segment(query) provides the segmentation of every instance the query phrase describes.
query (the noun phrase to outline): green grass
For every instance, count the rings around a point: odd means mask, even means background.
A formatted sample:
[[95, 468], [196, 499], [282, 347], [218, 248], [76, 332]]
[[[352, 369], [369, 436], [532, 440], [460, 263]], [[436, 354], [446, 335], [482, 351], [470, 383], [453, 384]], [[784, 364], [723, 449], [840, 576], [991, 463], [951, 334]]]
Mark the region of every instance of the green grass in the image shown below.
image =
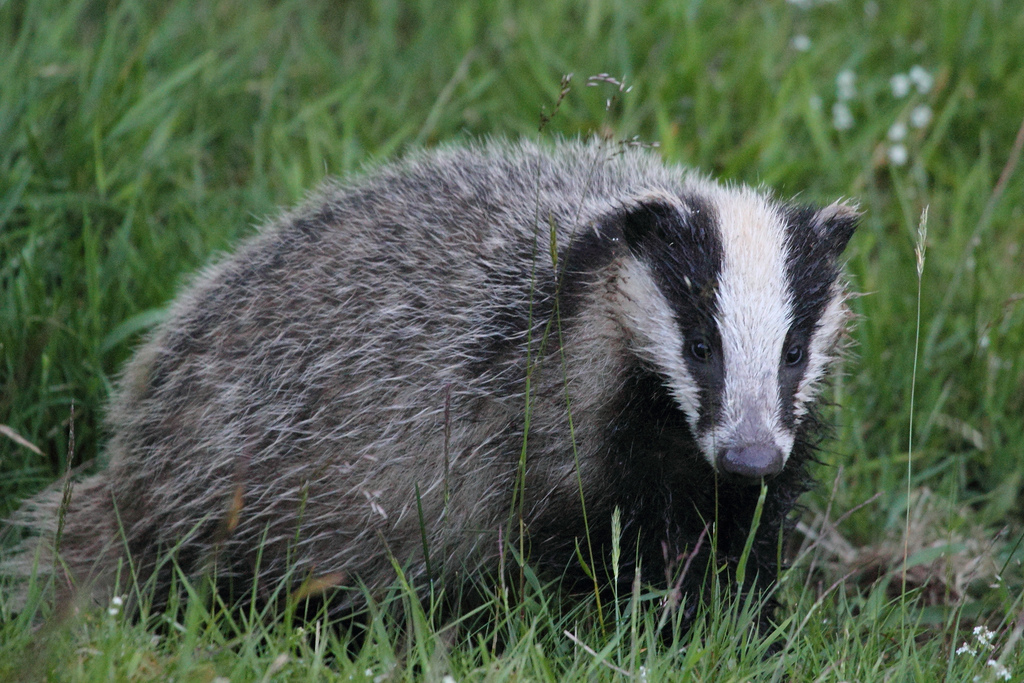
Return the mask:
[[[771, 3], [617, 1], [516, 3], [256, 1], [0, 1], [0, 423], [40, 449], [38, 453], [0, 433], [0, 516], [67, 469], [71, 405], [74, 409], [74, 467], [102, 459], [102, 409], [118, 369], [189, 274], [283, 205], [293, 204], [327, 174], [344, 174], [412, 148], [485, 135], [533, 136], [558, 97], [561, 77], [572, 72], [571, 90], [543, 135], [600, 132], [658, 142], [665, 158], [813, 201], [853, 196], [866, 214], [848, 252], [858, 315], [853, 352], [835, 389], [837, 431], [803, 521], [816, 543], [784, 580], [780, 656], [763, 660], [756, 644], [737, 646], [744, 620], [713, 613], [681, 653], [653, 637], [656, 599], [641, 600], [636, 617], [600, 630], [586, 603], [565, 614], [541, 593], [499, 615], [475, 637], [468, 629], [438, 634], [428, 618], [407, 637], [383, 615], [358, 648], [336, 630], [299, 634], [283, 619], [233, 623], [222, 612], [189, 602], [178, 627], [90, 611], [38, 633], [0, 604], [0, 671], [76, 680], [123, 678], [237, 680], [328, 675], [353, 679], [535, 680], [639, 678], [690, 677], [694, 680], [986, 680], [990, 655], [1023, 676], [1021, 530], [1024, 472], [1024, 177], [1014, 145], [1024, 110], [1024, 12], [1019, 2], [940, 1]], [[895, 97], [890, 79], [919, 64], [935, 79], [930, 90]], [[852, 127], [836, 131], [837, 75], [853, 73]], [[982, 622], [996, 632], [994, 655], [954, 654]], [[927, 252], [919, 300], [915, 250], [919, 216], [929, 210]], [[891, 164], [889, 130], [906, 122], [906, 165]], [[586, 88], [587, 78], [602, 72], [626, 81], [628, 94], [608, 83]], [[910, 122], [922, 104], [933, 114], [922, 128]], [[906, 547], [909, 595], [898, 595]], [[922, 340], [914, 343], [919, 302]], [[911, 392], [916, 410], [910, 451]]]

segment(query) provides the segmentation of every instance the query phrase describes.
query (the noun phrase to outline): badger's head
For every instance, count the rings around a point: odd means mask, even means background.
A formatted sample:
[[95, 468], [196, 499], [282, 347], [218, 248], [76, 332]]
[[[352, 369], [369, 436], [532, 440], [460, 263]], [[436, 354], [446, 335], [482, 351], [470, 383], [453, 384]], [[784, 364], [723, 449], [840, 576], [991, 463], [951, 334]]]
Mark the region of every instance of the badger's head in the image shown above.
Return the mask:
[[807, 420], [831, 360], [835, 356], [848, 316], [839, 258], [855, 228], [857, 212], [842, 202], [820, 209], [781, 204], [749, 188], [727, 188], [697, 180], [682, 197], [658, 192], [645, 195], [617, 215], [621, 237], [628, 249], [617, 278], [619, 299], [632, 350], [660, 379], [683, 414], [704, 459], [721, 475], [753, 483], [780, 473], [786, 465], [802, 423]]

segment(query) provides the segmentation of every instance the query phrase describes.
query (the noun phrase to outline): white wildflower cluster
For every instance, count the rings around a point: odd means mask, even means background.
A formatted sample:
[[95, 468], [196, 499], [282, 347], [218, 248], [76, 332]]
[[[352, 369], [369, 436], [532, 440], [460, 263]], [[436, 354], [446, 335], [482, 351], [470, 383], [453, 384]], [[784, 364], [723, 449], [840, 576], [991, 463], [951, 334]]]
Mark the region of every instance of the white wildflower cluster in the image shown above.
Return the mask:
[[[1001, 680], [1008, 681], [1012, 679], [1012, 674], [1006, 666], [987, 655], [995, 649], [994, 640], [996, 633], [983, 625], [978, 625], [973, 630], [974, 638], [973, 642], [964, 641], [955, 652], [957, 656], [968, 655], [976, 657], [980, 654], [986, 658], [986, 666], [991, 669], [989, 680]], [[980, 683], [983, 679], [980, 674], [971, 679], [976, 683]]]
[[891, 77], [890, 82], [890, 86], [893, 96], [900, 100], [905, 97], [910, 93], [911, 85], [909, 75], [900, 73]]
[[993, 642], [996, 633], [988, 629], [983, 625], [981, 625], [974, 628], [973, 632], [979, 643], [987, 649], [991, 649], [994, 647]]
[[838, 101], [846, 101], [851, 100], [857, 95], [856, 84], [856, 74], [850, 69], [844, 69], [838, 73], [836, 79], [837, 95]]
[[[897, 120], [890, 128], [887, 136], [890, 143], [887, 152], [888, 162], [895, 166], [905, 165], [909, 159], [909, 154], [905, 140], [909, 131], [908, 125], [915, 129], [924, 129], [932, 121], [932, 109], [926, 104], [920, 104], [911, 109], [906, 120]], [[924, 96], [931, 92], [934, 85], [934, 76], [920, 65], [915, 65], [906, 73], [897, 73], [888, 80], [893, 98], [902, 99], [910, 95], [913, 89], [920, 95]]]
[[854, 118], [848, 102], [857, 95], [855, 73], [849, 69], [844, 69], [837, 74], [836, 80], [837, 100], [832, 109], [833, 121], [833, 127], [839, 131], [850, 130], [854, 125]]
[[124, 604], [124, 599], [120, 596], [114, 595], [111, 600], [107, 611], [110, 616], [115, 616], [119, 614]]
[[905, 145], [901, 143], [897, 143], [890, 146], [887, 151], [887, 157], [890, 163], [895, 166], [903, 166], [909, 161], [909, 153]]
[[965, 641], [956, 651], [957, 656], [966, 654], [976, 656], [977, 652], [976, 648], [971, 645]]
[[[911, 130], [922, 130], [932, 122], [933, 112], [928, 104], [920, 103], [906, 111], [890, 127], [887, 134], [886, 158], [892, 166], [902, 166], [907, 164], [910, 158], [908, 139]], [[851, 103], [858, 97], [857, 74], [848, 68], [840, 71], [836, 76], [836, 98], [831, 110], [833, 128], [838, 131], [852, 130], [856, 123]], [[918, 98], [928, 95], [934, 87], [934, 76], [922, 66], [916, 64], [906, 73], [898, 73], [889, 79], [890, 90], [895, 100], [903, 99], [915, 93]], [[805, 43], [797, 39], [807, 37], [797, 36], [793, 38], [793, 48], [800, 49]], [[820, 108], [820, 98], [816, 95], [811, 98], [812, 108]], [[810, 47], [809, 38], [805, 46]]]
[[[390, 678], [387, 674], [383, 673], [375, 675], [373, 668], [367, 668], [363, 673], [363, 678], [372, 681], [372, 683], [382, 683]], [[453, 683], [454, 679], [449, 675], [447, 675], [442, 678], [442, 683]], [[350, 673], [346, 679], [350, 681], [355, 681], [358, 674]]]
[[[1010, 681], [1012, 677], [1011, 672], [1004, 665], [993, 659], [989, 659], [985, 664], [993, 669], [992, 674], [996, 679], [1000, 679], [1006, 681]], [[977, 682], [981, 681], [981, 676], [975, 676], [973, 681]]]
[[931, 91], [934, 82], [934, 78], [929, 72], [919, 65], [915, 65], [910, 70], [908, 74], [909, 79], [914, 83], [917, 89], [920, 94], [926, 94]]
[[993, 641], [996, 634], [983, 625], [979, 625], [974, 628], [973, 633], [975, 640], [974, 645], [965, 641], [956, 651], [957, 655], [968, 654], [975, 657], [980, 649], [983, 652], [992, 650], [994, 648]]

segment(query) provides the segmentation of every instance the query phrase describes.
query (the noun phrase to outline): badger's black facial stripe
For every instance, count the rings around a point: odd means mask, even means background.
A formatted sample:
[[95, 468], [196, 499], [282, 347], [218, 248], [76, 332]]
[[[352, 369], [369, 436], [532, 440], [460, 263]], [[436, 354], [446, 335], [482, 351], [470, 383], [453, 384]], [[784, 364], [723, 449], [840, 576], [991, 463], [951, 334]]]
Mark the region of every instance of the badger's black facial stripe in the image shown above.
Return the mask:
[[839, 272], [836, 256], [832, 254], [833, 245], [823, 241], [814, 227], [815, 209], [808, 207], [801, 207], [788, 210], [786, 214], [786, 227], [788, 254], [786, 266], [786, 276], [794, 305], [793, 316], [793, 327], [810, 335], [831, 297], [831, 290]]
[[[572, 239], [570, 243], [561, 249], [558, 257], [560, 262], [557, 287], [559, 294], [560, 315], [565, 319], [573, 317], [585, 297], [585, 288], [599, 279], [601, 270], [608, 266], [622, 249], [621, 242], [622, 238], [621, 231], [614, 225], [588, 226]], [[548, 252], [542, 251], [540, 258], [545, 258]], [[539, 244], [538, 249], [543, 249], [543, 244]]]
[[838, 259], [852, 235], [857, 220], [855, 214], [830, 212], [823, 218], [824, 210], [820, 211], [813, 207], [789, 207], [785, 212], [788, 254], [787, 263], [787, 278], [794, 302], [794, 327], [813, 328], [831, 297], [832, 288], [839, 274]]
[[[620, 216], [622, 234], [632, 254], [651, 267], [655, 280], [673, 309], [679, 328], [682, 345], [679, 351], [702, 395], [698, 429], [710, 427], [721, 411], [720, 399], [724, 389], [725, 371], [720, 334], [717, 325], [717, 287], [724, 257], [724, 249], [717, 224], [718, 217], [710, 204], [696, 197], [681, 197], [681, 207], [655, 200], [632, 207]], [[691, 352], [691, 342], [702, 342], [701, 347]]]
[[[833, 297], [833, 289], [840, 272], [838, 259], [850, 238], [856, 225], [856, 216], [851, 212], [830, 212], [823, 219], [822, 212], [813, 207], [788, 207], [784, 212], [787, 243], [786, 277], [793, 305], [793, 322], [783, 347], [779, 376], [783, 422], [789, 426], [794, 424], [793, 398], [803, 377], [808, 361], [808, 349], [826, 307]], [[787, 351], [794, 343], [805, 349], [800, 363], [786, 363]]]
[[[786, 427], [791, 428], [795, 425], [794, 404], [794, 397], [804, 376], [808, 361], [808, 349], [811, 335], [804, 330], [795, 327], [790, 330], [783, 345], [782, 355], [780, 359], [778, 376], [781, 405], [780, 417]], [[798, 346], [802, 351], [799, 361], [795, 363], [788, 362], [788, 350], [794, 346]]]

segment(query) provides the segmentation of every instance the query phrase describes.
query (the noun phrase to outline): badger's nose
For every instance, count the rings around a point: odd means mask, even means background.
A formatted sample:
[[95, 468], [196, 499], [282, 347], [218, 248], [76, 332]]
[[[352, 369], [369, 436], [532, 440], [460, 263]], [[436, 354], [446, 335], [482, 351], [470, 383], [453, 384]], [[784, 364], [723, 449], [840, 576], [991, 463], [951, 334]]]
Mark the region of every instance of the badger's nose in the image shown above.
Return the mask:
[[749, 480], [753, 484], [763, 478], [768, 478], [776, 475], [783, 470], [784, 460], [782, 452], [773, 445], [764, 445], [758, 444], [726, 449], [719, 452], [718, 461], [719, 469], [724, 473]]

